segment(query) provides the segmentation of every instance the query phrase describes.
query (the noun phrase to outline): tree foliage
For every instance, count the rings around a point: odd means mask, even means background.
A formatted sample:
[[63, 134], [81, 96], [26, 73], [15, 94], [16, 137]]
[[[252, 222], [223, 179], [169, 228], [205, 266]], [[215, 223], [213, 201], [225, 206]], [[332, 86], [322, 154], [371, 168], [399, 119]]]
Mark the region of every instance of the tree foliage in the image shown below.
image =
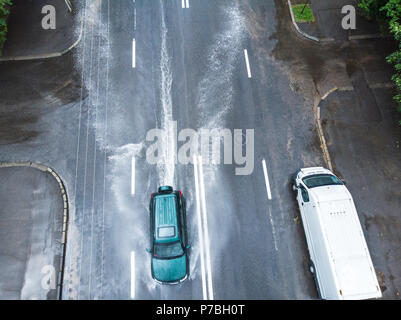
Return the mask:
[[401, 111], [401, 0], [361, 0], [359, 7], [363, 9], [368, 17], [372, 19], [376, 19], [380, 24], [384, 25], [399, 43], [399, 49], [387, 57], [387, 62], [393, 64], [396, 72], [392, 77], [392, 79], [396, 85], [398, 92], [393, 99], [398, 103], [398, 111]]
[[7, 18], [9, 14], [9, 8], [12, 4], [11, 0], [0, 0], [0, 54], [3, 45], [6, 40], [7, 28]]

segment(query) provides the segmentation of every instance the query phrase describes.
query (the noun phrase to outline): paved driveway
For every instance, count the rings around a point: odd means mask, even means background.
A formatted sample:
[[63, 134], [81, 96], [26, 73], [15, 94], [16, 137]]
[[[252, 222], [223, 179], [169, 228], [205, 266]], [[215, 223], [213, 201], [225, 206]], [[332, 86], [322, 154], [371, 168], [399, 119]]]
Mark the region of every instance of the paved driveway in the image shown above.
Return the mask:
[[49, 173], [28, 167], [13, 167], [11, 168], [0, 168], [0, 291], [0, 299], [57, 299], [57, 278], [60, 268], [60, 257], [62, 253], [61, 241], [63, 217], [63, 203], [58, 183]]

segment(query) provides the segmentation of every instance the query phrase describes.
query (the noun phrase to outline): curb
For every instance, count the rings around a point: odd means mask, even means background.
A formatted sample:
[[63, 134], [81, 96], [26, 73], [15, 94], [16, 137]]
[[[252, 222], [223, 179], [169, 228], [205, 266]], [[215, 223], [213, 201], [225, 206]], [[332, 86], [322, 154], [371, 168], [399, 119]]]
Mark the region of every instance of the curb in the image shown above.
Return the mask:
[[62, 298], [62, 290], [64, 270], [64, 266], [66, 250], [67, 231], [68, 221], [68, 213], [69, 209], [68, 202], [68, 198], [65, 186], [58, 174], [50, 168], [41, 164], [30, 162], [0, 162], [0, 168], [21, 167], [29, 167], [34, 168], [43, 172], [47, 172], [55, 178], [59, 185], [63, 200], [63, 218], [62, 239], [61, 241], [63, 249], [62, 250], [62, 255], [60, 258], [60, 270], [58, 275], [57, 286], [57, 295], [60, 301]]
[[[389, 89], [396, 88], [396, 86], [394, 82], [378, 82], [380, 83], [368, 84], [368, 86], [371, 90], [380, 89]], [[329, 94], [336, 90], [341, 91], [353, 91], [355, 87], [351, 86], [344, 86], [342, 87], [335, 87], [327, 92], [322, 98], [322, 100], [325, 100]]]
[[[309, 35], [302, 31], [299, 27], [295, 20], [294, 14], [292, 10], [292, 5], [291, 0], [287, 0], [288, 4], [288, 7], [290, 12], [292, 23], [297, 32], [302, 36], [310, 40], [320, 43], [322, 41], [316, 37]], [[323, 39], [327, 42], [328, 41], [334, 41], [334, 39], [331, 40], [331, 38], [329, 39]]]
[[[323, 101], [332, 93], [336, 91], [350, 91], [354, 90], [353, 87], [339, 87], [335, 86], [327, 92], [321, 97], [315, 99], [314, 107], [314, 111], [316, 118], [317, 125], [319, 138], [321, 143], [321, 147], [323, 152], [326, 163], [331, 172], [333, 168], [330, 154], [328, 150], [327, 142], [325, 138], [321, 122], [320, 115], [320, 109], [319, 105], [321, 101]], [[393, 88], [396, 86], [393, 82], [388, 82], [386, 83], [369, 84], [370, 89]]]
[[320, 115], [320, 109], [319, 105], [321, 101], [325, 100], [331, 93], [336, 91], [339, 87], [334, 87], [321, 97], [319, 95], [319, 98], [315, 99], [314, 107], [313, 107], [316, 119], [318, 134], [321, 144], [321, 146], [325, 160], [329, 170], [333, 172], [333, 168], [330, 154], [328, 149], [327, 142], [325, 138], [321, 122]]
[[78, 38], [71, 46], [64, 50], [60, 52], [46, 54], [34, 55], [23, 56], [15, 57], [6, 57], [4, 58], [0, 57], [0, 62], [21, 61], [35, 60], [46, 59], [54, 58], [62, 56], [69, 52], [79, 44], [82, 38], [83, 30], [84, 18], [81, 13], [81, 26], [80, 33]]
[[390, 38], [393, 36], [389, 35], [384, 35], [380, 33], [376, 33], [376, 34], [356, 35], [352, 35], [348, 36], [348, 40], [350, 41], [357, 40], [376, 39], [381, 39]]

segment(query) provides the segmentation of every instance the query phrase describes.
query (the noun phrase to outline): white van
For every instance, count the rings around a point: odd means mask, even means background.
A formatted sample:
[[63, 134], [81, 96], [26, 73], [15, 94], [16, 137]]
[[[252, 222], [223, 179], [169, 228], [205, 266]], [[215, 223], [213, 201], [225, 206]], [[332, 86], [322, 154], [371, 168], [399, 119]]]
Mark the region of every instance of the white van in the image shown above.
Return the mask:
[[342, 181], [330, 171], [321, 167], [300, 169], [294, 176], [294, 189], [297, 193], [297, 197], [310, 256], [310, 270], [314, 276], [320, 298], [341, 300], [346, 299], [363, 299], [380, 298], [382, 295], [371, 259], [352, 197]]

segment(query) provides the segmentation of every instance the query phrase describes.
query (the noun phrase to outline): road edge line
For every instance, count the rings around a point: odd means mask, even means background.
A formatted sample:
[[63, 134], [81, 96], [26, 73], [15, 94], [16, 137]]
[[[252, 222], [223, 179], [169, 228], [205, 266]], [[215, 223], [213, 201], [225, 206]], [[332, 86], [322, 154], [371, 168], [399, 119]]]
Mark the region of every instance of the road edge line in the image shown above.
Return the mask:
[[214, 300], [213, 282], [212, 277], [211, 261], [210, 250], [210, 241], [208, 229], [207, 213], [205, 195], [204, 175], [203, 172], [203, 160], [202, 156], [198, 156], [199, 174], [200, 192], [201, 200], [201, 204], [203, 208], [202, 213], [203, 222], [204, 226], [205, 238], [204, 237], [205, 244], [206, 262], [207, 278], [209, 293], [209, 300]]
[[207, 288], [206, 281], [206, 274], [205, 261], [204, 242], [202, 224], [201, 209], [199, 189], [200, 189], [199, 181], [198, 162], [196, 154], [193, 158], [194, 173], [196, 201], [196, 207], [198, 224], [198, 228], [200, 248], [201, 271], [202, 281], [202, 285], [203, 299], [208, 300]]

